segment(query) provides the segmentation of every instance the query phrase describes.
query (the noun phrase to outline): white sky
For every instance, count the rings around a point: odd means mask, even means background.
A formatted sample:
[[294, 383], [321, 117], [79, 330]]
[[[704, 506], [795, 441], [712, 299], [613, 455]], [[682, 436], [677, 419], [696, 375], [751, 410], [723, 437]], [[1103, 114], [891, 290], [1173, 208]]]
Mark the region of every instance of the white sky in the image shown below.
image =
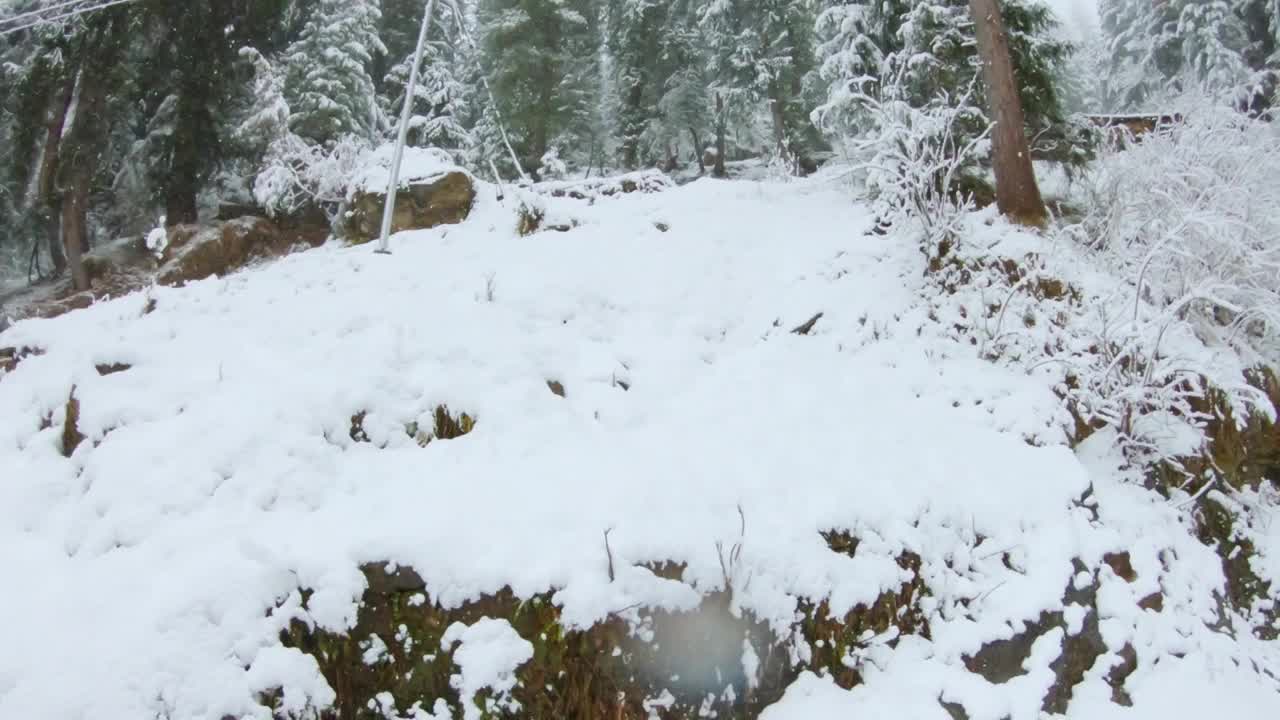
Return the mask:
[[1059, 17], [1063, 24], [1064, 28], [1070, 32], [1073, 40], [1081, 40], [1094, 32], [1098, 25], [1098, 13], [1097, 6], [1098, 0], [1042, 0], [1051, 7]]

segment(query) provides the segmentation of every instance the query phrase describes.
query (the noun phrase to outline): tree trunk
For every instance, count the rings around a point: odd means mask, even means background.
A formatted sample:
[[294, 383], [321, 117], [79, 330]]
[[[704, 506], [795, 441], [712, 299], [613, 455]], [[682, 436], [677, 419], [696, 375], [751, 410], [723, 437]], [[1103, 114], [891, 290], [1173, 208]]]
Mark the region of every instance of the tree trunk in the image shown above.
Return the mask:
[[166, 207], [166, 224], [170, 226], [198, 222], [198, 196], [200, 181], [200, 160], [198, 146], [197, 128], [199, 124], [198, 111], [192, 105], [199, 101], [200, 89], [189, 87], [183, 89], [183, 96], [179, 98], [174, 130], [172, 156], [165, 189]]
[[997, 0], [970, 0], [971, 13], [975, 26], [991, 118], [994, 123], [992, 139], [994, 172], [996, 177], [997, 205], [1001, 213], [1019, 224], [1041, 227], [1045, 224], [1047, 213], [1036, 180], [1024, 126], [1024, 116], [1013, 70], [1007, 35]]
[[713, 171], [713, 175], [718, 178], [726, 178], [727, 174], [725, 164], [726, 146], [726, 123], [723, 97], [717, 92], [715, 101], [716, 107], [716, 156]]
[[791, 151], [787, 141], [787, 131], [784, 110], [784, 104], [780, 96], [778, 83], [775, 81], [770, 83], [769, 102], [774, 129], [774, 139], [778, 156], [793, 174], [798, 174], [798, 170], [793, 160]]
[[635, 170], [640, 164], [639, 154], [641, 134], [643, 130], [643, 121], [641, 117], [643, 110], [643, 87], [637, 80], [628, 93], [627, 100], [627, 105], [624, 111], [625, 118], [622, 124], [624, 135], [622, 145], [622, 162], [625, 170]]
[[85, 166], [79, 165], [69, 170], [72, 176], [66, 186], [62, 206], [62, 231], [63, 243], [67, 256], [74, 286], [77, 291], [89, 290], [90, 285], [88, 276], [83, 260], [83, 248], [87, 242], [87, 209], [90, 186], [90, 174]]
[[56, 277], [66, 270], [66, 257], [62, 249], [59, 221], [61, 210], [55, 191], [55, 180], [59, 166], [61, 145], [68, 116], [75, 94], [77, 82], [77, 73], [71, 73], [59, 94], [51, 99], [51, 106], [46, 125], [46, 135], [41, 152], [35, 187], [34, 203], [37, 208], [46, 233], [47, 243]]
[[60, 225], [61, 209], [54, 200], [47, 204], [41, 215], [41, 220], [46, 236], [46, 242], [52, 261], [55, 276], [59, 276], [67, 269], [67, 260], [62, 245], [61, 229]]
[[705, 174], [706, 170], [704, 154], [705, 154], [705, 149], [702, 145], [699, 133], [692, 126], [689, 130], [692, 139], [695, 158], [698, 164], [700, 176]]

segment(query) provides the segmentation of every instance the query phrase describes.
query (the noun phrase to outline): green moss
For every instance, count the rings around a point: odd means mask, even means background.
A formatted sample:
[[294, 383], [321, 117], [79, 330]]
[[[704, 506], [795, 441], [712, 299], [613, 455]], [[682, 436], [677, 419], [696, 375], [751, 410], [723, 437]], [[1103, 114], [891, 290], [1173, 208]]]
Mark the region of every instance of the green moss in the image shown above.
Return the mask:
[[[670, 693], [673, 703], [658, 714], [668, 720], [703, 717], [709, 711], [719, 718], [754, 718], [779, 698], [805, 668], [830, 676], [846, 688], [862, 682], [858, 670], [845, 664], [850, 652], [871, 635], [883, 636], [892, 627], [902, 634], [929, 634], [918, 600], [926, 591], [919, 577], [920, 559], [908, 553], [899, 561], [914, 578], [899, 591], [886, 593], [870, 606], [860, 606], [841, 617], [833, 617], [827, 602], [801, 601], [796, 629], [814, 655], [805, 667], [791, 664], [790, 637], [779, 638], [771, 628], [747, 614], [732, 611], [730, 592], [711, 592], [693, 612], [670, 612], [640, 608], [638, 625], [613, 615], [589, 629], [567, 629], [550, 592], [520, 600], [508, 588], [455, 608], [441, 608], [427, 595], [422, 579], [405, 567], [389, 573], [381, 564], [363, 567], [369, 585], [362, 598], [355, 627], [346, 635], [314, 630], [296, 620], [282, 636], [283, 643], [313, 656], [338, 699], [321, 717], [346, 720], [380, 717], [368, 705], [377, 694], [389, 691], [402, 711], [417, 702], [430, 709], [439, 698], [458, 711], [460, 699], [448, 680], [455, 672], [451, 650], [440, 646], [441, 637], [453, 623], [473, 624], [484, 617], [506, 619], [533, 647], [533, 658], [518, 670], [519, 686], [511, 693], [521, 708], [515, 714], [485, 710], [484, 717], [571, 718], [585, 720], [650, 717], [646, 702]], [[658, 576], [681, 582], [686, 566], [675, 562], [646, 566]], [[369, 637], [376, 635], [389, 649], [381, 662], [365, 664]], [[759, 658], [758, 674], [750, 683], [741, 664], [746, 642]], [[847, 533], [831, 533], [846, 540], [832, 544], [842, 550], [857, 544]]]

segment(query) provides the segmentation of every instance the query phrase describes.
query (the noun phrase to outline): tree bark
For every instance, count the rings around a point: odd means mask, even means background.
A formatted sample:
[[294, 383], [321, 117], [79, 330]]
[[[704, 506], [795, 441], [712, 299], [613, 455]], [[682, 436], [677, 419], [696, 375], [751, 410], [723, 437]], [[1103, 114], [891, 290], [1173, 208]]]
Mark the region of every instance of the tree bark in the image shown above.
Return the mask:
[[41, 221], [45, 233], [47, 246], [53, 265], [54, 276], [59, 276], [67, 269], [67, 259], [62, 247], [62, 241], [60, 223], [61, 209], [54, 200], [45, 205], [41, 215]]
[[51, 106], [46, 125], [46, 135], [40, 155], [40, 161], [36, 178], [34, 203], [37, 207], [46, 233], [48, 249], [52, 260], [55, 276], [60, 275], [66, 270], [67, 259], [62, 249], [59, 222], [61, 211], [55, 192], [55, 178], [58, 172], [61, 146], [67, 119], [74, 98], [77, 82], [77, 73], [72, 72], [58, 94], [51, 99]]
[[71, 169], [71, 177], [65, 190], [62, 206], [62, 228], [63, 244], [66, 252], [74, 286], [78, 292], [90, 289], [90, 282], [83, 260], [83, 248], [87, 241], [88, 232], [87, 223], [87, 209], [90, 186], [90, 174], [84, 166], [78, 166]]
[[1047, 221], [1047, 212], [1037, 185], [1026, 135], [1024, 115], [1014, 74], [1008, 40], [998, 0], [970, 0], [970, 9], [975, 26], [991, 118], [994, 123], [992, 138], [994, 171], [996, 178], [997, 205], [1001, 213], [1019, 224], [1040, 227]]
[[172, 154], [165, 190], [166, 206], [166, 224], [170, 226], [198, 222], [198, 195], [200, 187], [200, 171], [201, 163], [198, 146], [199, 110], [194, 107], [208, 93], [190, 83], [179, 98], [174, 130]]
[[716, 156], [712, 174], [718, 178], [728, 177], [725, 165], [726, 146], [726, 123], [723, 97], [718, 92], [715, 99], [716, 117]]
[[787, 141], [787, 131], [784, 105], [778, 83], [775, 81], [770, 83], [769, 102], [773, 123], [775, 146], [780, 158], [788, 167], [793, 174], [798, 174], [798, 170]]
[[700, 176], [705, 174], [706, 170], [704, 154], [705, 154], [705, 149], [702, 145], [700, 136], [696, 129], [691, 126], [690, 133], [692, 139], [695, 158], [698, 164]]

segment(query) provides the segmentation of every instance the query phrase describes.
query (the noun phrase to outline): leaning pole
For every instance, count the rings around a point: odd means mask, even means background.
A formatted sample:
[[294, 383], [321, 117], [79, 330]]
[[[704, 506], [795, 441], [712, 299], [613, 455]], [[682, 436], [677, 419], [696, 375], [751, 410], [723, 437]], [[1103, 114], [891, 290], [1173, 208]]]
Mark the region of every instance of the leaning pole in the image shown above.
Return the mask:
[[435, 9], [435, 0], [428, 0], [415, 52], [401, 116], [389, 179], [378, 247], [375, 252], [381, 254], [389, 254], [389, 243], [402, 163], [419, 75], [420, 66]]

